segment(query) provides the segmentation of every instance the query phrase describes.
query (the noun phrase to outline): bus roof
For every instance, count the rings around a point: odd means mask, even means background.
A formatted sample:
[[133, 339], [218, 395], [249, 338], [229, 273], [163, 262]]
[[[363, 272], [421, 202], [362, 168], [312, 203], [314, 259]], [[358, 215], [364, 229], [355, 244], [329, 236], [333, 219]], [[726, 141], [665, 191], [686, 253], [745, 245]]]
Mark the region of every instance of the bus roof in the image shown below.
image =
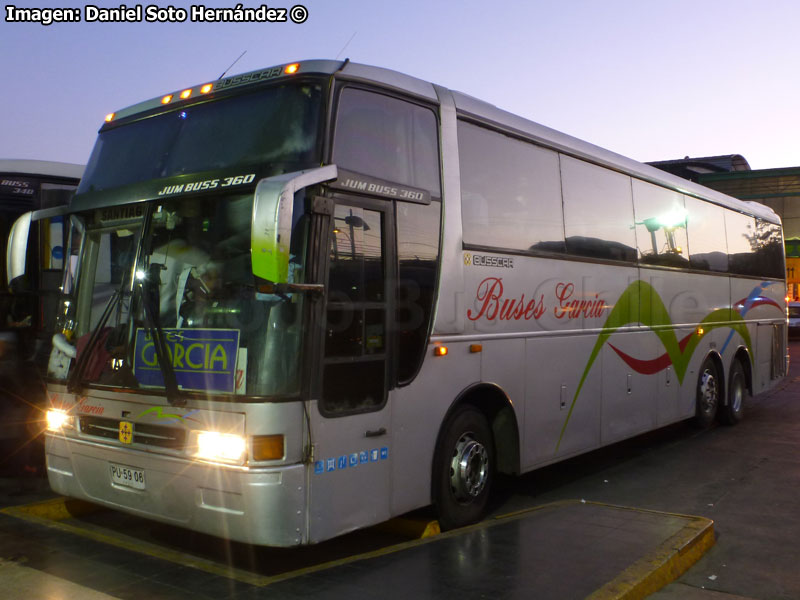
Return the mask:
[[[451, 91], [458, 113], [520, 136], [558, 151], [622, 172], [631, 176], [749, 214], [780, 224], [779, 216], [769, 207], [753, 202], [744, 202], [700, 185], [513, 114], [461, 92]], [[390, 69], [337, 60], [307, 60], [243, 73], [170, 93], [129, 107], [109, 115], [106, 120], [115, 120], [158, 108], [165, 104], [179, 103], [183, 99], [195, 98], [199, 95], [258, 84], [305, 74], [334, 76], [338, 78], [375, 84], [436, 103], [438, 99], [436, 85]]]
[[19, 159], [0, 159], [0, 173], [8, 174], [46, 176], [60, 178], [80, 179], [85, 169], [85, 165], [59, 162], [37, 160]]

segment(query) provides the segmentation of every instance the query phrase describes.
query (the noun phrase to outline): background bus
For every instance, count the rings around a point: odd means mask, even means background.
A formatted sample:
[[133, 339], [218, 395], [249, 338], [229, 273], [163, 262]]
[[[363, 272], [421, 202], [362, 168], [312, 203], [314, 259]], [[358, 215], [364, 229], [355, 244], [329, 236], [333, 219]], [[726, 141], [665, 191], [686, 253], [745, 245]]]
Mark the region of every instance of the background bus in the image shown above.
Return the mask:
[[[7, 240], [11, 226], [20, 215], [27, 212], [54, 208], [66, 205], [76, 190], [85, 165], [35, 160], [16, 160], [0, 159], [0, 239]], [[9, 313], [15, 300], [9, 294], [9, 284], [6, 274], [6, 261], [2, 261], [2, 281], [0, 289], [0, 301], [3, 307], [2, 327], [7, 328], [10, 323], [17, 323], [16, 327], [23, 326], [32, 336], [31, 342], [51, 337], [54, 326], [54, 317], [57, 304], [55, 295], [61, 282], [61, 271], [63, 264], [63, 242], [64, 230], [62, 217], [55, 217], [38, 221], [34, 227], [27, 259], [28, 292], [40, 298], [39, 306], [23, 317], [29, 319], [24, 323]]]
[[[2, 386], [2, 425], [0, 429], [0, 443], [4, 444], [2, 468], [19, 463], [33, 463], [26, 446], [37, 429], [29, 421], [41, 422], [41, 410], [32, 409], [37, 394], [42, 401], [41, 377], [46, 367], [58, 304], [63, 262], [64, 223], [62, 217], [45, 218], [46, 214], [66, 205], [77, 187], [84, 165], [34, 160], [18, 160], [0, 159], [0, 239], [7, 240], [11, 226], [22, 214], [35, 210], [39, 216], [31, 229], [31, 245], [23, 258], [27, 265], [27, 277], [10, 284], [7, 278], [7, 260], [2, 260], [2, 277], [0, 285], [0, 366]], [[15, 294], [11, 294], [10, 286], [15, 288]]]
[[176, 91], [107, 116], [70, 211], [70, 267], [64, 281], [63, 319], [50, 363], [47, 451], [49, 480], [57, 492], [243, 542], [283, 546], [312, 543], [433, 503], [445, 529], [481, 518], [495, 473], [521, 473], [682, 419], [736, 423], [750, 394], [770, 388], [784, 374], [787, 360], [784, 256], [780, 220], [769, 208], [736, 200], [497, 109], [471, 97], [391, 71], [339, 61], [310, 61], [266, 69]]

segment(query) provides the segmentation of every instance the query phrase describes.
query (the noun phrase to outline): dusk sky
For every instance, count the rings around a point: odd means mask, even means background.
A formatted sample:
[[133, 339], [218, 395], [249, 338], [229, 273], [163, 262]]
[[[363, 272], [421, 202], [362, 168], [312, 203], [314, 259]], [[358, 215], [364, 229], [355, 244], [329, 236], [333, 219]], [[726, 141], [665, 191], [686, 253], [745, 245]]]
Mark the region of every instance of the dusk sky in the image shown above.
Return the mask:
[[[576, 0], [507, 2], [455, 1], [298, 0], [309, 10], [306, 23], [104, 23], [21, 24], [7, 22], [6, 1], [0, 23], [0, 70], [4, 88], [0, 96], [0, 158], [25, 158], [85, 163], [105, 114], [171, 91], [216, 79], [245, 50], [228, 75], [307, 58], [338, 58], [390, 68], [476, 96], [525, 117], [641, 161], [739, 153], [756, 169], [800, 166], [799, 119], [800, 3], [795, 0], [744, 1], [740, 0]], [[68, 7], [83, 10], [88, 2], [67, 0], [59, 3], [14, 2], [20, 8]], [[230, 8], [237, 2], [207, 0], [206, 8]], [[290, 9], [296, 2], [279, 0], [268, 6]], [[258, 7], [261, 3], [245, 0], [244, 7]], [[191, 3], [173, 2], [172, 6], [188, 8]], [[120, 3], [99, 3], [100, 7], [118, 7]]]

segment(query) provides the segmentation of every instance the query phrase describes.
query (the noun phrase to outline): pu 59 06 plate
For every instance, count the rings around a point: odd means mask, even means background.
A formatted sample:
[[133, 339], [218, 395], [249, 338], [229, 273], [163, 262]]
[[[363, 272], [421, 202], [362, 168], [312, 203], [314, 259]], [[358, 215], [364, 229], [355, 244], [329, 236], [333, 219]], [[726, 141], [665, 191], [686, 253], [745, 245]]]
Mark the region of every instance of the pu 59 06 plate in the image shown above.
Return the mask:
[[145, 473], [143, 469], [139, 469], [124, 465], [109, 462], [111, 481], [115, 484], [143, 491], [146, 487], [145, 480]]

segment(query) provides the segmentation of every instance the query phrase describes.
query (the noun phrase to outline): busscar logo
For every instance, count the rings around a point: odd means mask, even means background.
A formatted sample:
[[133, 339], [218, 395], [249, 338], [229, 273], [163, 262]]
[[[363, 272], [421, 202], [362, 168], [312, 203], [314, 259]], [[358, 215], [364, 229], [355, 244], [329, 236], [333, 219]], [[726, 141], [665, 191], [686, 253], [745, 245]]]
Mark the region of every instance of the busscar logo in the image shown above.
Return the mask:
[[514, 269], [513, 258], [492, 256], [464, 253], [464, 264], [468, 266], [472, 265], [477, 266], [496, 267]]

